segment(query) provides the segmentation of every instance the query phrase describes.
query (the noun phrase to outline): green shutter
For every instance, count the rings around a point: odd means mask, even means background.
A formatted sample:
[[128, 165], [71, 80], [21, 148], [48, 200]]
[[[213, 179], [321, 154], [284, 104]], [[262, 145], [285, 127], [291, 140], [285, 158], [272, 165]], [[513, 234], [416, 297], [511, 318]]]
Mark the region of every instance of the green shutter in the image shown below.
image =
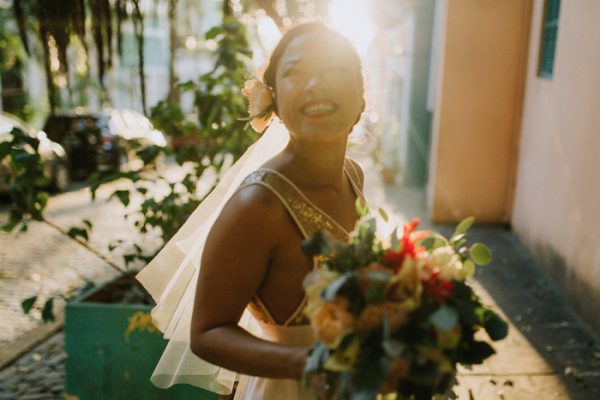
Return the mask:
[[555, 53], [558, 28], [558, 24], [560, 5], [560, 0], [546, 0], [545, 7], [545, 14], [542, 38], [540, 59], [538, 75], [545, 78], [551, 78], [553, 74]]

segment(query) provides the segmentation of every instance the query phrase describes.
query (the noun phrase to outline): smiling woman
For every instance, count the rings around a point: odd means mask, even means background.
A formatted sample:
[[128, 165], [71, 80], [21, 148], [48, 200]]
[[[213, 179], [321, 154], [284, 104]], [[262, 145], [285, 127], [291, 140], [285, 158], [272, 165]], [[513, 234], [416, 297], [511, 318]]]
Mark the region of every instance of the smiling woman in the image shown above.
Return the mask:
[[[165, 386], [178, 382], [191, 383], [226, 395], [231, 391], [235, 377], [229, 370], [241, 374], [235, 400], [282, 398], [290, 400], [315, 399], [315, 394], [300, 383], [309, 350], [315, 339], [303, 311], [307, 301], [302, 282], [316, 264], [301, 252], [301, 242], [324, 229], [342, 241], [346, 241], [358, 218], [355, 203], [364, 201], [362, 194], [362, 173], [356, 163], [346, 157], [348, 136], [364, 109], [363, 86], [360, 60], [349, 39], [317, 22], [292, 27], [281, 39], [270, 58], [263, 82], [274, 99], [277, 113], [283, 123], [274, 122], [259, 141], [230, 170], [234, 176], [222, 178], [225, 184], [212, 191], [220, 198], [207, 198], [175, 237], [137, 277], [159, 301], [153, 315], [158, 326], [172, 340], [155, 373], [155, 381]], [[317, 376], [315, 390], [321, 394], [325, 389], [324, 380]]]
[[300, 25], [289, 32], [276, 48], [264, 75], [265, 82], [274, 90], [278, 116], [284, 121], [292, 136], [299, 140], [328, 141], [334, 139], [336, 134], [346, 136], [357, 121], [364, 108], [362, 75], [358, 56], [347, 38], [318, 23]]

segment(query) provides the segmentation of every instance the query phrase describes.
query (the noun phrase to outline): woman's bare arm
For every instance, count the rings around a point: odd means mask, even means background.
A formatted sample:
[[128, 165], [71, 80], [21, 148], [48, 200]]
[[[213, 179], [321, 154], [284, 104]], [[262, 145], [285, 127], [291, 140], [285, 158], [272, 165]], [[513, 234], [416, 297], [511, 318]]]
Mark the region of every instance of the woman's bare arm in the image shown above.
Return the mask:
[[306, 360], [307, 348], [293, 347], [270, 342], [257, 338], [241, 328], [237, 324], [246, 306], [257, 291], [267, 271], [270, 257], [279, 237], [278, 229], [287, 217], [281, 204], [265, 187], [251, 186], [242, 189], [228, 202], [208, 236], [202, 259], [202, 267], [197, 286], [191, 329], [191, 348], [194, 353], [205, 360], [219, 366], [248, 375], [275, 378], [300, 379]]

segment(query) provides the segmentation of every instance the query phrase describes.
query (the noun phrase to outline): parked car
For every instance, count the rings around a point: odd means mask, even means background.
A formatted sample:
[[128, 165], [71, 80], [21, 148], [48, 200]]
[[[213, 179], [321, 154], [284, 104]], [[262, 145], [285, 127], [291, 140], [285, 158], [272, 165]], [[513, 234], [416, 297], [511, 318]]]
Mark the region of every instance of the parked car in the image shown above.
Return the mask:
[[135, 150], [127, 144], [135, 141], [143, 147], [150, 145], [162, 147], [166, 146], [167, 142], [163, 133], [155, 129], [147, 118], [137, 112], [129, 110], [107, 109], [98, 112], [82, 111], [61, 112], [49, 116], [44, 126], [49, 138], [63, 145], [69, 156], [70, 164], [70, 170], [73, 176], [84, 177], [94, 171], [119, 171], [135, 158]]
[[[36, 138], [40, 141], [38, 149], [44, 169], [44, 174], [47, 179], [47, 186], [58, 191], [62, 191], [66, 189], [70, 181], [70, 177], [68, 167], [68, 157], [64, 148], [59, 144], [49, 139], [44, 131], [40, 131], [35, 129], [17, 117], [8, 113], [0, 112], [0, 142], [11, 141], [11, 133], [14, 128], [18, 128], [24, 133]], [[0, 177], [2, 177], [9, 173], [9, 166], [7, 158], [0, 166]], [[0, 186], [0, 192], [6, 191], [6, 187]], [[27, 150], [33, 152], [33, 147]], [[0, 182], [4, 179], [0, 179]]]

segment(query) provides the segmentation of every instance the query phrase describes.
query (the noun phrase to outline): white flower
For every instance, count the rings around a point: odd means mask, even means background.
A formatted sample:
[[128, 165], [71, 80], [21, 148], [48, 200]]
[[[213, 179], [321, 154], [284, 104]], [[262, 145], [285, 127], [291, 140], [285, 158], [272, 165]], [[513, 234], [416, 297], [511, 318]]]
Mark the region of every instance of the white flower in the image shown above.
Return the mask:
[[452, 247], [448, 246], [444, 246], [436, 249], [432, 252], [429, 258], [429, 266], [435, 271], [439, 271], [439, 276], [441, 279], [448, 280], [459, 278], [462, 265], [458, 256]]
[[241, 91], [243, 95], [247, 97], [249, 102], [248, 110], [250, 122], [253, 129], [260, 133], [262, 133], [273, 117], [273, 97], [270, 88], [261, 80], [254, 78], [245, 82], [245, 86]]

